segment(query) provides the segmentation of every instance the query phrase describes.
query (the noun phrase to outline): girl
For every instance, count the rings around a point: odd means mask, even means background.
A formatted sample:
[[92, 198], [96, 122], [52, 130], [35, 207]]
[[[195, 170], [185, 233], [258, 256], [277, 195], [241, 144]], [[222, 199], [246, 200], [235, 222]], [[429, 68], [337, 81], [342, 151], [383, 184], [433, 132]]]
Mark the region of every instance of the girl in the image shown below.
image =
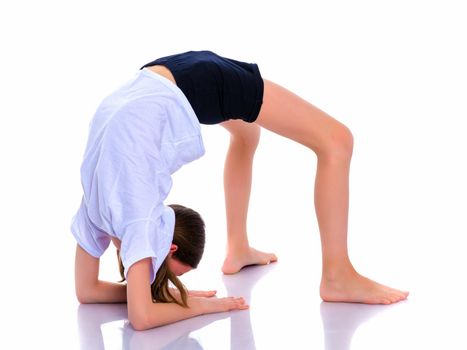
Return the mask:
[[[347, 240], [349, 169], [353, 143], [352, 135], [346, 127], [306, 101], [280, 86], [261, 77], [258, 66], [222, 57], [210, 51], [192, 51], [157, 59], [143, 66], [137, 75], [101, 103], [90, 125], [90, 133], [81, 171], [84, 194], [81, 206], [73, 221], [72, 231], [78, 242], [76, 257], [76, 293], [80, 302], [127, 302], [129, 320], [135, 329], [147, 329], [205, 313], [248, 308], [242, 298], [210, 298], [215, 292], [187, 292], [176, 277], [196, 267], [204, 249], [204, 225], [198, 214], [190, 209], [178, 206], [166, 207], [163, 203], [171, 187], [170, 175], [183, 165], [204, 155], [204, 148], [200, 134], [200, 124], [220, 124], [232, 134], [224, 174], [228, 239], [227, 255], [222, 268], [225, 274], [237, 273], [246, 265], [271, 263], [277, 260], [276, 255], [259, 251], [249, 246], [246, 225], [252, 174], [252, 163], [262, 127], [305, 145], [317, 154], [318, 161], [315, 188], [315, 207], [321, 236], [323, 264], [320, 294], [324, 301], [355, 302], [373, 304], [389, 304], [405, 299], [409, 293], [383, 286], [358, 274], [351, 264], [347, 249]], [[111, 242], [115, 244], [120, 254], [126, 286], [97, 280], [99, 258]], [[178, 289], [168, 289], [169, 279]]]

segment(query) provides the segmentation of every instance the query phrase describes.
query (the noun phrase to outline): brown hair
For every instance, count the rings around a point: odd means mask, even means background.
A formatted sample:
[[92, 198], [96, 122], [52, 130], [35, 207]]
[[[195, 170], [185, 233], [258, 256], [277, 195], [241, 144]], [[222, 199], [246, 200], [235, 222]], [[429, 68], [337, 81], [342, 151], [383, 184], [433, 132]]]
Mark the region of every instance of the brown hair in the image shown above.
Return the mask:
[[[199, 213], [189, 208], [179, 205], [168, 205], [175, 211], [175, 223], [173, 241], [172, 243], [179, 247], [173, 254], [173, 258], [196, 269], [204, 252], [205, 240], [205, 225]], [[153, 301], [167, 303], [173, 302], [184, 307], [188, 307], [187, 302], [187, 292], [185, 287], [175, 274], [168, 268], [167, 257], [163, 262], [156, 274], [156, 277], [151, 286]], [[169, 287], [169, 281], [179, 290], [181, 301], [176, 299], [170, 292]], [[120, 274], [122, 278], [121, 282], [125, 281], [124, 272], [124, 267], [118, 249], [117, 252]]]

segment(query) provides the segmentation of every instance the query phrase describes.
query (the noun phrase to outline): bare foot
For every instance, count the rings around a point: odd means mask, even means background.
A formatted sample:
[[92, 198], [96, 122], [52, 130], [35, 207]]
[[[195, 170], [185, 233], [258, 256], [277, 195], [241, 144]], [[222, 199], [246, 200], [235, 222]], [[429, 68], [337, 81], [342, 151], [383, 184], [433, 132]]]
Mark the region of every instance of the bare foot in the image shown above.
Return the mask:
[[234, 274], [240, 271], [244, 267], [251, 265], [265, 265], [278, 260], [275, 254], [261, 252], [253, 248], [248, 248], [248, 251], [230, 252], [228, 253], [223, 265], [222, 270], [223, 274]]
[[407, 298], [410, 292], [401, 291], [382, 285], [362, 276], [354, 270], [332, 276], [334, 278], [329, 278], [323, 275], [320, 288], [320, 295], [323, 301], [334, 302], [351, 302], [369, 304], [390, 304], [398, 302]]

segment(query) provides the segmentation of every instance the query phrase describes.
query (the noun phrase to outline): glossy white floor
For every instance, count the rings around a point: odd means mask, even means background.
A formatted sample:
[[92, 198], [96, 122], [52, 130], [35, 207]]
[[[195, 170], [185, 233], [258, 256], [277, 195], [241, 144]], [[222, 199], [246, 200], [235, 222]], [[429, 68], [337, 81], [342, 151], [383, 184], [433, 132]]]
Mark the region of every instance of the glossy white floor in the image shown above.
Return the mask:
[[[465, 349], [467, 345], [464, 329], [467, 310], [465, 272], [465, 260], [456, 260], [442, 252], [448, 245], [421, 244], [415, 259], [407, 259], [406, 249], [386, 251], [382, 248], [379, 254], [368, 254], [367, 263], [362, 264], [365, 272], [412, 291], [409, 300], [393, 305], [384, 306], [338, 303], [322, 303], [317, 294], [319, 277], [318, 249], [315, 240], [298, 236], [301, 244], [291, 242], [283, 235], [276, 250], [281, 258], [278, 263], [262, 267], [250, 267], [233, 276], [223, 276], [214, 262], [221, 255], [211, 254], [198, 270], [186, 275], [184, 281], [192, 289], [216, 289], [219, 295], [240, 295], [245, 297], [251, 306], [251, 310], [202, 316], [144, 332], [135, 332], [127, 322], [126, 305], [79, 305], [74, 298], [72, 284], [72, 258], [55, 267], [50, 260], [64, 255], [58, 252], [54, 258], [44, 258], [39, 251], [29, 248], [26, 258], [31, 266], [30, 276], [12, 276], [9, 269], [16, 264], [3, 266], [2, 299], [2, 329], [1, 348], [35, 348], [95, 350], [114, 349], [229, 349], [233, 350], [303, 348], [334, 350], [361, 349], [419, 349], [430, 348]], [[111, 275], [110, 268], [115, 263], [113, 253], [103, 259], [104, 274]], [[72, 243], [68, 242], [60, 250], [72, 251]], [[358, 243], [363, 246], [367, 243], [363, 240]]]
[[125, 320], [126, 312], [124, 305], [80, 305], [76, 311], [76, 326], [81, 349], [196, 349], [265, 349], [306, 348], [333, 350], [362, 349], [401, 349], [434, 348], [465, 349], [467, 342], [463, 331], [466, 302], [447, 300], [436, 293], [414, 292], [410, 300], [391, 306], [374, 306], [340, 303], [323, 303], [310, 292], [289, 281], [290, 272], [279, 264], [262, 268], [249, 268], [237, 276], [220, 278], [219, 289], [233, 295], [244, 295], [251, 302], [251, 310], [247, 311], [198, 317], [169, 326], [143, 332], [134, 332]]

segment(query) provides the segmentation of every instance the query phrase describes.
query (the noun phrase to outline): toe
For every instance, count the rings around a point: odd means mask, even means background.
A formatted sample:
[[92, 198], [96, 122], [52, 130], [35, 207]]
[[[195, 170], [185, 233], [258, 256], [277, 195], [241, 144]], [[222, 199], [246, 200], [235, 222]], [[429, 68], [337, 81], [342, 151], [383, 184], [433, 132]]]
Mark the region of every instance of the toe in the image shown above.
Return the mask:
[[399, 301], [402, 300], [406, 299], [408, 295], [408, 293], [407, 292], [399, 291], [399, 289], [396, 293], [396, 294], [399, 298]]
[[407, 294], [404, 293], [400, 293], [399, 296], [399, 300], [403, 300], [407, 298]]

